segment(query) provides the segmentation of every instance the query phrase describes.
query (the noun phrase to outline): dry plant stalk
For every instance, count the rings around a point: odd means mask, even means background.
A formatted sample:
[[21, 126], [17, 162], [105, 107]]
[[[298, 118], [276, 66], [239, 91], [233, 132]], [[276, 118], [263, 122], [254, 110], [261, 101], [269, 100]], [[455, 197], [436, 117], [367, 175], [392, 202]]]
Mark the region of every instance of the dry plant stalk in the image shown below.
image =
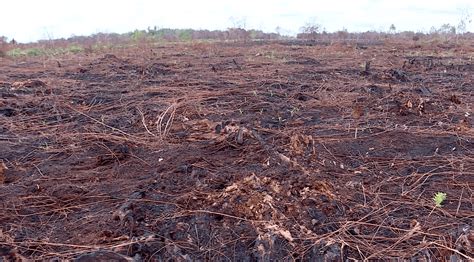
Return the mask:
[[156, 122], [158, 133], [159, 139], [164, 140], [168, 133], [174, 120], [175, 113], [177, 108], [177, 104], [173, 103], [159, 116], [157, 121]]
[[149, 130], [147, 125], [146, 124], [145, 116], [144, 115], [142, 111], [137, 107], [137, 109], [141, 116], [141, 120], [144, 127], [148, 134], [152, 135], [153, 136], [157, 136]]

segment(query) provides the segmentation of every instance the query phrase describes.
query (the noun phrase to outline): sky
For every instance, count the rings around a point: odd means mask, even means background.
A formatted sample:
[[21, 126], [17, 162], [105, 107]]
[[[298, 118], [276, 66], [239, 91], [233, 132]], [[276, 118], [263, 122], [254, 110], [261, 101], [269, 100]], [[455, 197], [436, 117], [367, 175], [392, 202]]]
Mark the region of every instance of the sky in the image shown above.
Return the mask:
[[[102, 32], [109, 33], [113, 32], [122, 33], [154, 26], [162, 28], [224, 29], [236, 26], [243, 26], [247, 29], [258, 29], [268, 32], [274, 32], [278, 26], [281, 33], [294, 35], [307, 23], [316, 23], [322, 25], [328, 32], [344, 29], [357, 32], [373, 30], [387, 31], [392, 23], [398, 31], [427, 31], [433, 26], [438, 27], [446, 23], [457, 26], [464, 13], [474, 14], [474, 0], [345, 0], [194, 0], [83, 0], [79, 1], [63, 0], [2, 0], [0, 7], [0, 35], [22, 42], [29, 42], [41, 39], [65, 38], [75, 35], [86, 35]], [[468, 25], [468, 31], [474, 32], [474, 22]]]

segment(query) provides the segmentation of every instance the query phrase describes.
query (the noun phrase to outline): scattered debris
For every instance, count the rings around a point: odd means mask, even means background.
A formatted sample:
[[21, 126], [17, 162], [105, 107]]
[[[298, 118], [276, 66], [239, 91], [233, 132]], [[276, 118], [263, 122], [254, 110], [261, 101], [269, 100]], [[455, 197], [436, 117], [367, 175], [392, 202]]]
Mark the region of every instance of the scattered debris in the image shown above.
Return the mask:
[[409, 80], [408, 74], [404, 71], [400, 69], [392, 69], [388, 72], [390, 72], [391, 76], [397, 80], [398, 80], [402, 82], [408, 82]]
[[[179, 43], [171, 45], [153, 44], [153, 50], [143, 45], [107, 50], [108, 54], [95, 51], [47, 60], [35, 56], [24, 60], [6, 59], [0, 63], [0, 260], [77, 261], [254, 261], [433, 260], [472, 260], [473, 252], [471, 177], [469, 171], [473, 170], [472, 97], [473, 68], [460, 43], [454, 47], [418, 44], [419, 56], [406, 56], [413, 43], [368, 42], [353, 44], [261, 40], [244, 42]], [[440, 208], [433, 208], [433, 194], [444, 191], [448, 196]], [[376, 69], [370, 62], [377, 61]]]
[[124, 204], [122, 204], [118, 210], [114, 212], [112, 216], [114, 220], [120, 220], [122, 226], [126, 224], [127, 223], [132, 230], [134, 229], [136, 225], [136, 221], [135, 216], [133, 212], [134, 206], [134, 202], [139, 199], [143, 198], [145, 195], [145, 193], [141, 191], [137, 192], [135, 192], [128, 198]]
[[12, 88], [15, 89], [28, 88], [32, 88], [45, 87], [46, 85], [46, 83], [40, 80], [34, 79], [32, 80], [20, 81], [12, 83]]

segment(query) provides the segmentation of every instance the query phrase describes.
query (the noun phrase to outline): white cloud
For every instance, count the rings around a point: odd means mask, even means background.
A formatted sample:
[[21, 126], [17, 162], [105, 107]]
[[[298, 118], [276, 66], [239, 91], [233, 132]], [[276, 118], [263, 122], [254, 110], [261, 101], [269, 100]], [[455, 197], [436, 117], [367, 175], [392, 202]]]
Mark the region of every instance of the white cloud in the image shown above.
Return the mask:
[[[0, 34], [22, 41], [32, 41], [42, 38], [89, 34], [101, 31], [112, 32], [126, 32], [137, 28], [143, 29], [149, 26], [168, 27], [172, 28], [223, 29], [232, 26], [231, 17], [245, 20], [246, 27], [272, 31], [278, 26], [295, 34], [302, 25], [314, 18], [328, 30], [332, 31], [344, 28], [355, 31], [387, 29], [392, 22], [400, 30], [427, 30], [432, 26], [438, 26], [444, 23], [458, 24], [463, 9], [473, 13], [474, 4], [467, 0], [440, 1], [436, 0], [408, 0], [390, 1], [375, 0], [343, 1], [339, 0], [327, 1], [295, 0], [291, 1], [277, 0], [272, 1], [268, 0], [225, 0], [215, 1], [211, 0], [191, 1], [182, 0], [166, 1], [140, 0], [133, 1], [121, 0], [86, 0], [80, 1], [38, 0], [3, 0], [0, 21]], [[473, 31], [474, 27], [471, 23], [469, 29]]]

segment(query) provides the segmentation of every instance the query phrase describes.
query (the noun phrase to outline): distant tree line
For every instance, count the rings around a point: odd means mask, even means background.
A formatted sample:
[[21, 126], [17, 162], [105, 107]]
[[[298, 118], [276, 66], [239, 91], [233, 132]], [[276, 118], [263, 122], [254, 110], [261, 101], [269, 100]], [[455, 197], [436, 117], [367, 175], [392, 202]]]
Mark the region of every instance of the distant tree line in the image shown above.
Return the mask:
[[[136, 30], [122, 34], [114, 33], [98, 33], [87, 36], [73, 36], [66, 38], [44, 40], [40, 40], [35, 43], [23, 44], [18, 44], [13, 38], [11, 40], [4, 36], [0, 36], [0, 57], [6, 56], [8, 50], [23, 48], [70, 48], [72, 44], [74, 48], [84, 51], [92, 50], [94, 46], [103, 46], [139, 42], [170, 41], [168, 42], [202, 40], [231, 41], [270, 40], [295, 39], [295, 37], [286, 36], [281, 34], [281, 28], [277, 26], [276, 33], [267, 33], [260, 30], [248, 30], [241, 27], [235, 27], [224, 30], [206, 30], [184, 29], [159, 28], [155, 27], [149, 27], [145, 30]], [[474, 39], [474, 33], [466, 31], [467, 25], [472, 22], [470, 15], [466, 15], [457, 26], [448, 24], [444, 24], [437, 28], [433, 27], [429, 32], [398, 31], [394, 24], [390, 25], [386, 32], [375, 31], [359, 32], [349, 32], [345, 29], [334, 32], [328, 32], [320, 25], [314, 22], [307, 23], [300, 29], [300, 33], [296, 34], [296, 39], [321, 41], [327, 43], [335, 41], [341, 41], [349, 40], [377, 42], [386, 39], [397, 39], [417, 41], [421, 39], [431, 39], [436, 38], [446, 40], [453, 39]]]
[[311, 39], [315, 40], [322, 39], [330, 40], [337, 39], [339, 40], [344, 39], [364, 39], [369, 40], [385, 38], [389, 37], [406, 39], [410, 38], [416, 41], [422, 38], [430, 38], [442, 36], [446, 39], [452, 36], [456, 36], [456, 40], [462, 37], [471, 39], [473, 37], [473, 33], [467, 31], [468, 25], [472, 23], [472, 16], [470, 12], [463, 9], [458, 25], [453, 25], [448, 23], [442, 24], [439, 28], [432, 26], [428, 33], [408, 31], [397, 32], [396, 25], [391, 24], [387, 32], [379, 31], [371, 31], [354, 33], [350, 33], [345, 29], [335, 32], [328, 33], [324, 27], [317, 23], [313, 17], [313, 21], [307, 23], [300, 28], [300, 33], [296, 35], [298, 39]]
[[283, 37], [277, 33], [266, 33], [260, 30], [247, 30], [240, 28], [230, 28], [226, 30], [205, 30], [183, 29], [175, 29], [150, 27], [146, 30], [137, 30], [123, 34], [111, 33], [100, 33], [88, 36], [73, 36], [64, 40], [84, 45], [102, 42], [116, 43], [132, 41], [168, 41], [172, 42], [179, 41], [204, 40], [218, 40], [222, 41], [229, 40], [253, 40], [257, 39], [268, 40], [275, 40]]

